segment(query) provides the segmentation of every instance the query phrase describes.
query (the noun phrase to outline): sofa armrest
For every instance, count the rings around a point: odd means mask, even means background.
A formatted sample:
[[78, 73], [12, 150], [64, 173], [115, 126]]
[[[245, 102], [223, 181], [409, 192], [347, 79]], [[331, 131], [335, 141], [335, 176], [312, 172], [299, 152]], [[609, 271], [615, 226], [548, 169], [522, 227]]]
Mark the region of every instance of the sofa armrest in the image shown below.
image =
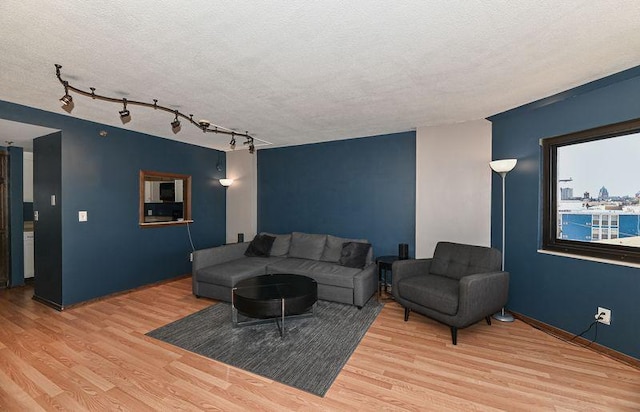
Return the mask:
[[198, 250], [193, 252], [192, 275], [195, 275], [198, 270], [210, 266], [238, 259], [244, 256], [244, 254], [250, 242], [246, 242], [244, 243], [238, 243]]
[[354, 289], [353, 304], [359, 307], [363, 307], [371, 296], [376, 292], [378, 285], [377, 266], [374, 262], [364, 267], [362, 271], [355, 275], [353, 280], [354, 284]]
[[392, 265], [392, 293], [394, 297], [398, 289], [397, 284], [401, 279], [423, 274], [428, 274], [431, 266], [432, 258], [427, 259], [411, 259], [395, 261]]
[[[472, 323], [482, 318], [498, 311], [506, 305], [508, 297], [509, 281], [509, 272], [497, 271], [466, 276], [461, 279], [459, 285], [459, 305], [458, 314], [463, 324]], [[460, 325], [461, 328], [467, 325]]]

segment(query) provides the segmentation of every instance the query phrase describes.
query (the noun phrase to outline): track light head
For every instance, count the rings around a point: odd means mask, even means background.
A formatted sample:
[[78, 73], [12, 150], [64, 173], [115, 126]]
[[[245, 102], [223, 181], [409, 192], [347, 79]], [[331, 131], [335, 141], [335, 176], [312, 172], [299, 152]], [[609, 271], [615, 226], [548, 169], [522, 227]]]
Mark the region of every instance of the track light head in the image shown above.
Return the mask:
[[255, 152], [254, 140], [252, 137], [248, 136], [247, 135], [247, 139], [244, 143], [244, 145], [248, 145], [249, 147], [249, 153], [252, 154]]
[[67, 93], [60, 99], [62, 109], [69, 113], [71, 113], [74, 108], [75, 105], [72, 96]]
[[[73, 107], [73, 99], [71, 95], [69, 94], [68, 89], [68, 83], [67, 81], [63, 81], [64, 90], [65, 92], [64, 96], [59, 99], [62, 104], [62, 106], [65, 110], [70, 112]], [[62, 66], [56, 65], [57, 71]]]
[[203, 130], [204, 132], [210, 126], [210, 122], [208, 120], [200, 119], [198, 123], [199, 125]]
[[174, 134], [178, 133], [181, 129], [181, 124], [178, 118], [178, 115], [176, 110], [175, 118], [171, 123], [172, 130]]
[[123, 124], [127, 123], [131, 120], [131, 116], [129, 111], [127, 108], [127, 99], [123, 97], [123, 110], [119, 111], [120, 118]]
[[61, 99], [60, 97], [60, 102], [61, 102], [64, 107], [73, 103], [73, 99], [71, 95], [67, 94], [65, 94]]

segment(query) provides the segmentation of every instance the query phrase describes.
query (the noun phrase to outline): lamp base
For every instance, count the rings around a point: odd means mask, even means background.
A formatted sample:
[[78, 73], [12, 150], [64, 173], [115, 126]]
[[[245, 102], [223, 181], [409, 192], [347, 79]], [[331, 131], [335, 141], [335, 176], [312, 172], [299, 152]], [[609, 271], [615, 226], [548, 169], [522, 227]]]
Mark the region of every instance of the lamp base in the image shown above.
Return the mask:
[[493, 319], [503, 322], [512, 322], [514, 321], [514, 317], [510, 314], [505, 312], [504, 307], [501, 311], [493, 315]]

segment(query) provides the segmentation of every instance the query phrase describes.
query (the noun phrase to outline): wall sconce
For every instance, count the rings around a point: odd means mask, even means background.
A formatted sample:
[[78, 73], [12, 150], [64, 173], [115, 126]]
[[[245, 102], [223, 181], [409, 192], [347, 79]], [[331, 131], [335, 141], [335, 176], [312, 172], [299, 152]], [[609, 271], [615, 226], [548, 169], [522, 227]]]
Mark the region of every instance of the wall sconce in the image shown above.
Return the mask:
[[232, 185], [234, 181], [233, 179], [228, 179], [224, 178], [226, 179], [219, 179], [220, 184], [224, 187], [228, 187]]

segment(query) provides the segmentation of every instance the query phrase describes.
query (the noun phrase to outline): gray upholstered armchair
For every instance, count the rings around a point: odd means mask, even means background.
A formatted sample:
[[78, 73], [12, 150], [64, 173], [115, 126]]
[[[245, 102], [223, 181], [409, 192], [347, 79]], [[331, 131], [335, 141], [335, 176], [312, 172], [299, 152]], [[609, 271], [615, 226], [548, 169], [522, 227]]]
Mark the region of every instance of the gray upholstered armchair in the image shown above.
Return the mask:
[[405, 309], [404, 321], [408, 321], [410, 311], [415, 311], [450, 326], [453, 344], [457, 345], [457, 330], [468, 326], [485, 318], [490, 326], [492, 314], [501, 310], [507, 302], [509, 274], [501, 270], [501, 252], [492, 248], [444, 242], [438, 242], [432, 259], [402, 260], [394, 262], [392, 268], [393, 279], [392, 286], [392, 295]]

